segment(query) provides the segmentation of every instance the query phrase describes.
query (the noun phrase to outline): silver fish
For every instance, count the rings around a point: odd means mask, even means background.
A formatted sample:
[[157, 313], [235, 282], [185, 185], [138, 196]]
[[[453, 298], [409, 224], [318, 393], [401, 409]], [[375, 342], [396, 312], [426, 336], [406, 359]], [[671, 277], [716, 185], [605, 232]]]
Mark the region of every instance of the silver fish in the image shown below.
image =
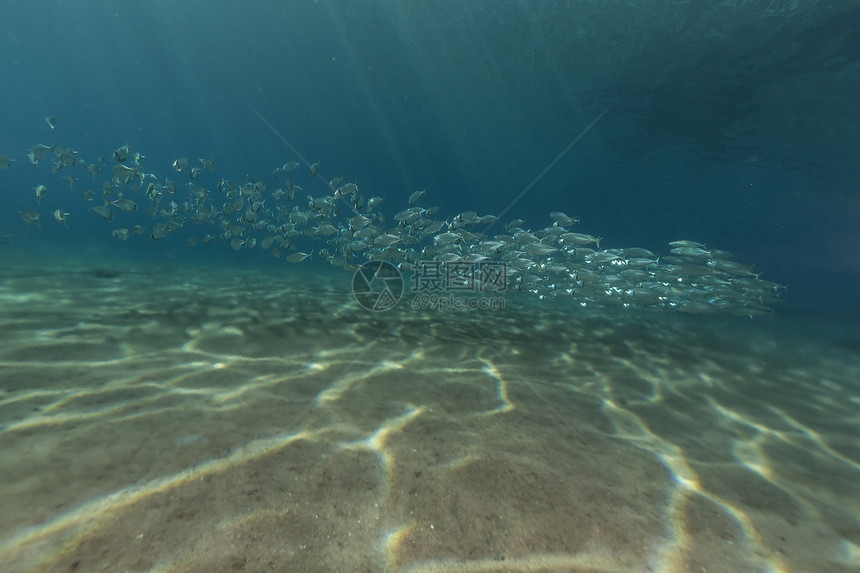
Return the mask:
[[230, 244], [233, 250], [237, 251], [249, 243], [247, 240], [239, 238], [235, 238], [231, 240]]
[[109, 203], [117, 207], [121, 210], [127, 212], [132, 212], [137, 210], [137, 206], [135, 202], [130, 199], [126, 198], [121, 198]]
[[131, 149], [129, 145], [125, 144], [113, 152], [113, 158], [115, 162], [120, 163], [124, 162], [131, 154]]
[[97, 205], [91, 206], [90, 209], [102, 217], [106, 220], [110, 221], [114, 219], [114, 215], [107, 203], [101, 206]]
[[55, 220], [60, 223], [65, 227], [68, 228], [67, 219], [70, 213], [62, 211], [61, 209], [56, 209], [53, 214]]
[[384, 234], [375, 238], [374, 243], [376, 245], [385, 246], [389, 246], [401, 241], [401, 238], [395, 235], [391, 234]]
[[684, 247], [677, 247], [670, 250], [672, 254], [690, 257], [699, 258], [710, 258], [710, 252], [700, 247], [696, 246], [686, 246]]
[[39, 162], [42, 160], [48, 151], [53, 151], [56, 146], [56, 142], [50, 146], [48, 146], [41, 144], [36, 144], [31, 151], [29, 151], [27, 155], [34, 167], [38, 167]]
[[524, 250], [530, 254], [536, 256], [542, 256], [550, 254], [558, 251], [559, 249], [538, 242], [536, 243], [532, 243], [525, 246]]
[[335, 192], [335, 196], [339, 198], [347, 196], [358, 191], [357, 183], [351, 182], [339, 186]]
[[317, 233], [326, 236], [335, 234], [339, 233], [337, 227], [328, 223], [322, 223], [317, 228]]
[[139, 166], [133, 168], [120, 163], [113, 166], [112, 171], [115, 179], [119, 184], [124, 185], [128, 183], [133, 178], [142, 179], [141, 171]]
[[69, 148], [56, 148], [54, 151], [58, 159], [58, 166], [74, 166], [77, 161], [76, 153], [73, 149]]
[[294, 252], [287, 257], [287, 260], [291, 263], [297, 263], [302, 261], [310, 257], [311, 257], [312, 253]]
[[704, 249], [706, 248], [704, 244], [693, 241], [687, 240], [676, 240], [669, 243], [671, 247], [682, 248], [695, 248]]
[[20, 212], [23, 221], [28, 224], [34, 224], [38, 229], [42, 229], [39, 223], [40, 215], [34, 211], [30, 210], [25, 210]]

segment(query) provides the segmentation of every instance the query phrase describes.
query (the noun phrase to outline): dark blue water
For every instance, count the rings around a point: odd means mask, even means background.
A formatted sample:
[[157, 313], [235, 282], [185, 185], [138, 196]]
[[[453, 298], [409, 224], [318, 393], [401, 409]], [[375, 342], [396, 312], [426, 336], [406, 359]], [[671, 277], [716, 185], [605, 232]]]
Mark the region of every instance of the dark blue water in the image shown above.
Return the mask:
[[[392, 214], [420, 187], [448, 216], [469, 208], [482, 214], [502, 212], [578, 135], [583, 137], [507, 212], [537, 229], [550, 223], [546, 213], [557, 209], [582, 218], [581, 231], [603, 236], [605, 247], [639, 246], [666, 254], [668, 241], [685, 238], [737, 253], [741, 262], [756, 265], [764, 278], [788, 285], [785, 307], [833, 311], [860, 310], [860, 172], [854, 163], [860, 154], [860, 9], [852, 2], [715, 2], [674, 5], [660, 0], [633, 2], [422, 2], [344, 1], [239, 3], [214, 1], [77, 2], [50, 1], [4, 5], [0, 22], [0, 153], [17, 160], [0, 174], [0, 231], [14, 236], [6, 249], [55, 242], [86, 248], [112, 241], [112, 226], [89, 211], [79, 192], [91, 183], [81, 169], [73, 191], [47, 164], [34, 171], [24, 154], [37, 143], [71, 146], [89, 163], [126, 143], [145, 156], [144, 169], [166, 178], [176, 157], [215, 157], [219, 170], [202, 184], [212, 186], [220, 179], [271, 179], [272, 168], [296, 157], [254, 113], [255, 108], [310, 161], [322, 160], [322, 174], [356, 180], [365, 196], [384, 195]], [[130, 256], [222, 257], [226, 265], [240, 257], [259, 258], [259, 264], [284, 264], [254, 251], [235, 253], [224, 243], [190, 249], [184, 241], [200, 229], [184, 229], [155, 244], [144, 237], [116, 245]], [[42, 231], [23, 224], [17, 211], [36, 208], [32, 189], [41, 182], [51, 191], [41, 207]], [[50, 214], [59, 207], [71, 213], [69, 232], [54, 222]], [[57, 117], [53, 132], [44, 122], [45, 116]]]

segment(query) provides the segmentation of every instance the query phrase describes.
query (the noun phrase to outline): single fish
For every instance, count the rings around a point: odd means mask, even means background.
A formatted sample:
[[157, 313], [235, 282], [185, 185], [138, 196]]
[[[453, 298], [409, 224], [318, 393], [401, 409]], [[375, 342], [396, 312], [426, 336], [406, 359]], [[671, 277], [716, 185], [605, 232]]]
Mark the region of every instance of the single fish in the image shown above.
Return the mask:
[[106, 220], [110, 221], [114, 219], [114, 215], [113, 211], [109, 208], [108, 203], [104, 203], [106, 204], [100, 206], [98, 205], [91, 206], [90, 209], [102, 217]]
[[130, 146], [126, 144], [116, 149], [113, 153], [113, 158], [115, 162], [119, 163], [123, 163], [130, 156], [132, 152]]
[[41, 228], [39, 223], [40, 215], [34, 211], [30, 210], [25, 210], [20, 212], [23, 221], [28, 224], [34, 224], [38, 229], [42, 229]]
[[53, 151], [56, 146], [56, 142], [50, 146], [48, 146], [41, 144], [36, 144], [31, 151], [29, 151], [27, 155], [34, 167], [38, 167], [39, 162], [44, 158], [45, 154], [49, 151]]
[[327, 236], [337, 234], [339, 230], [335, 226], [328, 223], [322, 223], [317, 228], [317, 233], [321, 235]]
[[182, 157], [175, 160], [172, 165], [173, 169], [178, 172], [186, 170], [189, 168], [189, 157]]
[[62, 211], [61, 209], [56, 209], [53, 214], [56, 221], [60, 223], [65, 227], [68, 228], [67, 219], [70, 213]]
[[126, 198], [121, 198], [114, 201], [110, 202], [110, 204], [116, 206], [121, 210], [125, 212], [132, 212], [137, 210], [137, 206], [135, 202], [130, 199]]
[[694, 241], [686, 240], [676, 240], [669, 243], [671, 247], [682, 248], [695, 248], [704, 249], [706, 248], [705, 244], [699, 243]]
[[38, 185], [35, 189], [35, 195], [38, 203], [41, 204], [42, 199], [44, 198], [47, 192], [47, 188], [43, 185]]
[[384, 246], [389, 246], [401, 241], [402, 239], [396, 235], [390, 234], [384, 234], [375, 238], [374, 243], [375, 245]]
[[294, 252], [287, 257], [287, 260], [291, 263], [297, 263], [302, 261], [310, 257], [311, 257], [312, 253]]

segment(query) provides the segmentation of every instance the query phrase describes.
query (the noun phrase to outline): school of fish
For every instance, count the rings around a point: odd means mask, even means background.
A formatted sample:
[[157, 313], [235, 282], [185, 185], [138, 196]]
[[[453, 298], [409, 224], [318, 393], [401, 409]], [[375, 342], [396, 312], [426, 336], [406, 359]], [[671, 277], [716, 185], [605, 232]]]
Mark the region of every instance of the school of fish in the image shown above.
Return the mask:
[[[405, 208], [388, 217], [381, 212], [384, 196], [363, 196], [357, 183], [336, 177], [327, 181], [320, 175], [320, 162], [288, 161], [272, 170], [273, 185], [259, 179], [236, 183], [213, 175], [217, 167], [214, 159], [177, 158], [172, 165], [172, 178], [144, 171], [143, 156], [126, 144], [114, 150], [109, 161], [101, 157], [88, 165], [72, 148], [37, 144], [26, 155], [34, 168], [50, 157], [53, 174], [69, 187], [60, 184], [64, 201], [73, 193], [78, 179], [70, 170], [86, 171], [94, 185], [80, 192], [92, 215], [113, 224], [112, 236], [121, 241], [144, 235], [157, 242], [180, 229], [193, 236], [187, 239], [188, 246], [224, 241], [234, 250], [258, 248], [294, 264], [312, 258], [314, 252], [326, 263], [352, 271], [369, 260], [385, 260], [404, 270], [421, 263], [435, 262], [447, 265], [449, 274], [493, 263], [504, 266], [505, 289], [527, 292], [544, 299], [571, 298], [583, 306], [617, 306], [709, 314], [760, 315], [770, 312], [784, 286], [761, 279], [753, 268], [735, 261], [732, 254], [691, 240], [672, 241], [668, 254], [660, 256], [644, 248], [601, 248], [602, 237], [576, 231], [580, 219], [558, 211], [549, 212], [549, 225], [531, 229], [522, 218], [501, 223], [496, 216], [467, 211], [442, 219], [437, 206], [422, 206], [427, 192], [417, 190], [408, 197]], [[55, 183], [34, 187], [35, 208], [21, 211], [22, 222], [41, 228], [42, 215], [37, 211]], [[51, 216], [59, 224], [69, 227], [70, 212], [56, 208]], [[16, 160], [0, 154], [0, 170], [10, 168]], [[319, 242], [314, 250], [299, 250], [299, 246]], [[293, 181], [302, 176], [308, 191]]]

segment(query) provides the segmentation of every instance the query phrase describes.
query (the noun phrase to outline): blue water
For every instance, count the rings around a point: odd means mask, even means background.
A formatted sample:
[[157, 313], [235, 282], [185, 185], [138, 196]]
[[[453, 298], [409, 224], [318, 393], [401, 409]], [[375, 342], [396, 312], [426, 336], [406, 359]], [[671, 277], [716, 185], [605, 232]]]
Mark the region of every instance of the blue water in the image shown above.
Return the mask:
[[[855, 0], [408, 0], [140, 0], [44, 0], [0, 5], [0, 154], [15, 160], [0, 180], [0, 571], [581, 571], [857, 571], [860, 566], [860, 451], [857, 440], [860, 314], [860, 6]], [[91, 210], [111, 174], [113, 151], [126, 144], [142, 155], [142, 171], [186, 185], [190, 180], [170, 167], [178, 157], [215, 159], [218, 167], [195, 183], [213, 191], [223, 177], [238, 185], [263, 179], [269, 193], [285, 183], [271, 171], [301, 154], [296, 205], [331, 191], [308, 175], [308, 164], [319, 160], [321, 177], [356, 181], [363, 197], [385, 196], [380, 212], [391, 218], [417, 189], [427, 190], [420, 206], [439, 205], [438, 221], [468, 210], [508, 220], [521, 217], [534, 232], [550, 225], [553, 210], [581, 219], [575, 231], [603, 237], [600, 248], [643, 247], [665, 257], [669, 241], [689, 239], [732, 252], [765, 280], [787, 286], [772, 314], [723, 316], [584, 307], [578, 300], [508, 291], [501, 310], [456, 312], [400, 306], [392, 312], [369, 312], [350, 293], [352, 273], [322, 263], [319, 242], [295, 240], [313, 259], [293, 265], [257, 247], [235, 250], [225, 241], [199, 242], [220, 228], [190, 223], [155, 242], [143, 190], [128, 194], [140, 207], [108, 223]], [[36, 145], [56, 143], [89, 164], [106, 159], [96, 181], [78, 165], [52, 174], [52, 153], [35, 170], [25, 154]], [[663, 285], [700, 303], [714, 292], [680, 281]], [[136, 225], [146, 231], [121, 242], [111, 233]], [[41, 214], [40, 229], [21, 220], [28, 209]], [[67, 229], [52, 219], [56, 209], [69, 213]], [[40, 206], [33, 195], [37, 184], [49, 189]]]
[[[255, 108], [310, 161], [322, 160], [321, 173], [357, 181], [364, 195], [385, 195], [392, 214], [415, 189], [428, 188], [428, 198], [449, 215], [468, 209], [499, 214], [597, 117], [601, 119], [508, 212], [536, 229], [550, 223], [546, 213], [557, 209], [582, 218], [582, 230], [603, 236], [606, 247], [641, 246], [665, 255], [668, 241], [685, 238], [734, 252], [769, 279], [789, 286], [784, 306], [829, 311], [857, 310], [860, 281], [860, 173], [853, 162], [860, 151], [858, 7], [851, 2], [732, 2], [672, 4], [664, 2], [425, 2], [342, 1], [241, 3], [191, 0], [180, 3], [158, 0], [134, 3], [52, 1], [4, 5], [0, 31], [3, 57], [0, 61], [0, 152], [17, 161], [0, 175], [0, 231], [15, 235], [18, 249], [42, 241], [84, 245], [111, 240], [111, 226], [89, 212], [79, 193], [90, 181], [80, 170], [74, 192], [45, 165], [33, 171], [24, 154], [37, 143], [71, 146], [89, 163], [126, 143], [145, 156], [144, 169], [166, 178], [173, 160], [183, 155], [217, 159], [217, 177], [270, 179], [272, 169], [295, 156], [254, 113]], [[121, 245], [131, 256], [184, 250], [188, 232], [183, 230], [157, 244], [139, 241]], [[41, 209], [43, 231], [24, 225], [16, 211], [35, 208], [31, 189], [41, 182], [51, 190]], [[58, 207], [72, 213], [70, 233], [53, 222], [49, 214]], [[226, 265], [236, 257], [220, 242], [197, 256], [223, 256]], [[282, 264], [256, 253], [242, 251], [262, 264]], [[53, 132], [42, 120], [57, 117]]]

